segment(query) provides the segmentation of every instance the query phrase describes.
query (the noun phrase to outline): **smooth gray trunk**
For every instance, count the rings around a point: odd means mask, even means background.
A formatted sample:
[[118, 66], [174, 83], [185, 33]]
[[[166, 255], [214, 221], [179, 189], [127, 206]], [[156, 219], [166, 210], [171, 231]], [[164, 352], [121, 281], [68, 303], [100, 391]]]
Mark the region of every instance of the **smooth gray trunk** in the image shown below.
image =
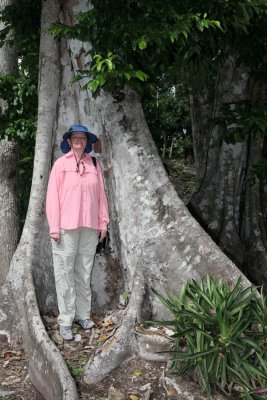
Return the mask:
[[[11, 260], [18, 243], [19, 235], [19, 212], [18, 189], [18, 147], [16, 142], [5, 137], [1, 134], [2, 140], [0, 140], [0, 227], [0, 286], [2, 285], [8, 272]], [[16, 51], [14, 47], [6, 43], [0, 49], [0, 75], [13, 75], [17, 76], [18, 72], [18, 63]], [[11, 4], [11, 0], [0, 0], [0, 11], [4, 9], [7, 5]], [[3, 113], [7, 104], [1, 99], [0, 93], [0, 108]], [[0, 30], [4, 28], [4, 24], [0, 21]], [[12, 38], [10, 33], [7, 39]]]

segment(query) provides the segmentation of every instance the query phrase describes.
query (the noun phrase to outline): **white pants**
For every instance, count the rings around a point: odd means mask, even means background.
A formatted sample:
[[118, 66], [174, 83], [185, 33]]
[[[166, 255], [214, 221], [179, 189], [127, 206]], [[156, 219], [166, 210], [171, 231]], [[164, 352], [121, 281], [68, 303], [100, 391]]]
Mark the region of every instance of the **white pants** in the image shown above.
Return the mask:
[[71, 230], [65, 230], [61, 229], [60, 242], [58, 245], [52, 238], [52, 247], [54, 270], [56, 288], [59, 312], [58, 323], [62, 326], [71, 326], [74, 319], [85, 319], [90, 318], [91, 308], [91, 290], [90, 283], [96, 247], [98, 240], [97, 230], [86, 228], [78, 228]]

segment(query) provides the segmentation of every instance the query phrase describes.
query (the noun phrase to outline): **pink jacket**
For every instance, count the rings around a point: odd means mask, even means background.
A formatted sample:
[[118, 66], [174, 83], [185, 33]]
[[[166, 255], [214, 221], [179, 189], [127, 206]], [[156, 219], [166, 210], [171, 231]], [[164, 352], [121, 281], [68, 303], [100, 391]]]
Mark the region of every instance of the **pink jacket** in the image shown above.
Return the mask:
[[109, 216], [108, 205], [104, 187], [101, 169], [98, 163], [95, 167], [90, 156], [86, 155], [83, 161], [85, 168], [85, 172], [81, 175], [76, 171], [77, 167], [74, 153], [70, 152], [61, 157], [55, 162], [50, 175], [48, 186], [46, 201], [46, 213], [50, 229], [50, 233], [59, 233], [61, 229], [75, 229], [81, 227], [86, 227], [98, 230], [106, 230], [109, 222]]

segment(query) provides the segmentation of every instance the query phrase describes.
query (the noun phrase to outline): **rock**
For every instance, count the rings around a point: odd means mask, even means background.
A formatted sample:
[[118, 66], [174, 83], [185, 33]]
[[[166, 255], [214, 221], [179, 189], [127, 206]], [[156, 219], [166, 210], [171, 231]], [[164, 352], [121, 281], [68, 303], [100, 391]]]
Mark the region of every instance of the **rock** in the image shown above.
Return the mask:
[[140, 387], [140, 389], [142, 392], [146, 392], [147, 390], [151, 389], [151, 383], [148, 383]]
[[60, 336], [62, 335], [56, 334], [54, 335], [53, 335], [51, 339], [56, 343], [56, 344], [61, 345], [64, 343], [64, 339]]
[[81, 341], [81, 334], [75, 334], [74, 338], [75, 342], [77, 342]]

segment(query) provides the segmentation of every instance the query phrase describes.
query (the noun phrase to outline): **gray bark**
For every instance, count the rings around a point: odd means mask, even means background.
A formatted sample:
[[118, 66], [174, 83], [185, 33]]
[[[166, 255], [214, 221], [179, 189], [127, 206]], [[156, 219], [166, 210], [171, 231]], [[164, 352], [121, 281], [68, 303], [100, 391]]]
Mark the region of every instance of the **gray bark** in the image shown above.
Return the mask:
[[248, 69], [243, 66], [236, 67], [234, 58], [229, 56], [219, 71], [217, 82], [204, 93], [192, 95], [191, 99], [193, 126], [193, 137], [198, 186], [189, 204], [189, 209], [220, 247], [244, 272], [250, 279], [258, 284], [267, 284], [267, 267], [266, 212], [266, 186], [257, 181], [252, 185], [252, 168], [261, 158], [263, 154], [263, 137], [251, 135], [242, 142], [234, 144], [228, 144], [221, 138], [218, 127], [208, 128], [208, 120], [222, 115], [221, 106], [225, 103], [248, 100], [257, 104], [264, 99], [264, 94], [256, 85], [252, 86]]
[[[113, 211], [112, 220], [117, 222], [114, 228], [120, 234], [120, 258], [123, 269], [127, 291], [132, 295], [124, 322], [113, 337], [88, 364], [83, 380], [89, 384], [102, 379], [108, 373], [124, 358], [139, 354], [139, 349], [135, 337], [133, 328], [136, 322], [152, 318], [160, 319], [166, 317], [166, 311], [152, 293], [151, 288], [162, 292], [165, 287], [177, 295], [184, 283], [193, 278], [197, 280], [209, 273], [230, 283], [234, 282], [240, 274], [238, 270], [191, 216], [183, 203], [178, 197], [165, 171], [150, 134], [137, 95], [130, 90], [124, 90], [124, 101], [118, 103], [109, 95], [103, 93], [97, 100], [102, 127], [102, 135], [108, 168], [111, 172], [109, 178], [113, 196], [109, 196]], [[244, 277], [244, 284], [248, 283]]]
[[19, 219], [18, 196], [18, 151], [16, 142], [5, 139], [0, 141], [0, 222], [1, 220], [0, 229], [0, 286], [2, 285], [7, 275], [12, 257], [17, 247], [19, 235]]
[[[7, 41], [4, 46], [3, 45], [0, 49], [0, 72], [1, 74], [5, 74], [18, 75], [18, 70], [17, 53], [15, 48], [13, 44], [8, 41], [13, 39], [12, 38], [12, 33], [11, 31], [7, 37]], [[10, 5], [11, 3], [12, 5], [12, 0], [0, 0], [0, 11], [4, 10], [5, 7]], [[5, 27], [3, 22], [0, 19], [0, 30], [1, 30]]]
[[[0, 286], [2, 285], [8, 272], [11, 260], [18, 243], [19, 235], [19, 218], [18, 195], [18, 152], [17, 143], [4, 138], [0, 142], [0, 222], [1, 220], [0, 229]], [[17, 76], [18, 72], [18, 67], [17, 56], [15, 48], [7, 43], [0, 48], [0, 74], [4, 75], [8, 74]], [[0, 11], [4, 9], [7, 5], [11, 4], [11, 0], [0, 0]], [[0, 98], [0, 109], [5, 110], [5, 102]], [[4, 28], [4, 24], [0, 21], [0, 30]]]
[[33, 383], [46, 399], [64, 399], [73, 400], [78, 399], [77, 388], [59, 351], [49, 338], [40, 317], [32, 273], [38, 265], [40, 240], [42, 236], [41, 227], [44, 221], [44, 202], [49, 173], [52, 150], [52, 137], [57, 115], [57, 104], [59, 91], [60, 75], [58, 47], [53, 37], [44, 31], [52, 22], [57, 22], [60, 10], [58, 2], [47, 0], [43, 3], [42, 18], [42, 31], [40, 47], [40, 72], [38, 121], [33, 176], [29, 207], [25, 224], [20, 242], [12, 261], [6, 281], [0, 292], [0, 298], [1, 310], [0, 314], [2, 334], [6, 334], [10, 341], [20, 340], [21, 335], [29, 357], [29, 370], [31, 379]]

